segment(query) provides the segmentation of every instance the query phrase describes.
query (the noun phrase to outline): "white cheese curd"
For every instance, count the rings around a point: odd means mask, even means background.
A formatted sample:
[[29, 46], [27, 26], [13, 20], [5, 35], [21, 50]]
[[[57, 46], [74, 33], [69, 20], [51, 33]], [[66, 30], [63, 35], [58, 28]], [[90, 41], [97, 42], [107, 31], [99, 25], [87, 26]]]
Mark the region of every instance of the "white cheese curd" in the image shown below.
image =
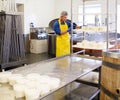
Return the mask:
[[45, 84], [43, 84], [36, 81], [35, 83], [35, 81], [31, 81], [31, 82], [26, 84], [26, 88], [31, 89], [35, 89], [39, 90], [39, 95], [41, 95], [41, 96], [46, 94], [50, 92], [50, 84], [45, 83], [47, 84], [43, 83]]
[[40, 80], [40, 74], [36, 73], [30, 73], [32, 74], [28, 74], [26, 77], [26, 79], [34, 81], [35, 80]]
[[29, 82], [30, 82], [30, 81], [23, 77], [24, 78], [20, 78], [16, 80], [16, 83], [20, 84], [24, 84], [24, 85]]
[[50, 86], [51, 91], [52, 90], [58, 88], [60, 85], [60, 79], [58, 78], [51, 78], [51, 81], [49, 82]]
[[9, 72], [5, 71], [7, 72], [0, 72], [0, 83], [8, 83], [9, 81], [9, 76], [10, 78], [12, 74], [13, 73]]
[[39, 90], [34, 88], [26, 88], [25, 91], [25, 96], [26, 100], [35, 100], [39, 98], [40, 94]]
[[12, 74], [11, 78], [10, 76], [9, 79], [9, 84], [13, 86], [14, 85], [18, 82], [16, 81], [23, 78], [22, 74]]
[[40, 81], [28, 81], [25, 85], [27, 86], [25, 87], [32, 88], [38, 88], [40, 83], [38, 82]]
[[50, 85], [48, 84], [40, 84], [38, 88], [41, 96], [42, 96], [50, 92]]
[[101, 49], [103, 49], [103, 45], [105, 45], [101, 42], [99, 42], [98, 41], [97, 46], [96, 48]]
[[24, 92], [26, 87], [24, 86], [26, 85], [20, 84], [15, 84], [13, 87], [13, 89], [15, 93], [15, 97], [17, 98], [21, 98], [25, 96], [25, 93]]
[[93, 49], [96, 49], [96, 42], [94, 41], [90, 41], [89, 43], [89, 47]]
[[39, 82], [43, 84], [48, 84], [51, 80], [51, 78], [49, 76], [45, 75], [41, 75], [40, 78]]
[[83, 47], [82, 43], [80, 42], [78, 42], [77, 45], [79, 47]]
[[93, 82], [98, 83], [99, 78], [99, 74], [97, 72], [93, 72], [92, 78]]

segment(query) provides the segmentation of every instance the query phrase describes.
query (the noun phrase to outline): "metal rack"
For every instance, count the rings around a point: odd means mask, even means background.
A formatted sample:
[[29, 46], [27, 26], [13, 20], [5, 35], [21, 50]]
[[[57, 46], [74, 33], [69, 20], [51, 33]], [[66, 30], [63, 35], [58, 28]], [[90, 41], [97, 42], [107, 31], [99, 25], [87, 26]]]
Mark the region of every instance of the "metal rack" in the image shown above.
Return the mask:
[[[115, 0], [105, 0], [104, 2], [101, 0], [71, 0], [71, 14], [72, 22], [76, 22], [76, 23], [86, 27], [89, 27], [90, 25], [90, 29], [95, 27], [99, 28], [97, 27], [106, 27], [106, 30], [104, 32], [100, 31], [96, 31], [92, 30], [92, 32], [91, 32], [84, 30], [79, 34], [81, 34], [85, 37], [80, 41], [84, 40], [93, 41], [107, 42], [106, 43], [106, 49], [105, 47], [106, 51], [108, 49], [119, 49], [118, 45], [117, 47], [118, 42], [117, 44], [119, 37], [119, 35], [117, 31], [117, 2], [119, 1]], [[94, 4], [98, 4], [100, 5], [101, 13], [88, 12], [86, 9], [87, 9], [87, 7], [91, 5], [96, 5]], [[95, 52], [99, 55], [94, 54], [93, 57], [94, 55], [98, 56], [102, 56], [102, 48], [100, 51], [96, 51], [95, 49], [88, 48], [77, 47], [77, 49], [75, 48], [77, 51], [78, 49], [79, 48], [83, 50], [86, 50], [86, 52], [84, 53], [89, 55], [90, 52], [90, 57], [91, 56], [92, 56], [91, 50], [95, 50], [94, 52]], [[94, 23], [90, 23], [87, 19], [87, 15], [89, 18], [89, 16], [93, 16], [95, 17], [95, 21]], [[97, 24], [96, 19], [96, 15], [98, 15], [100, 17], [99, 20], [99, 24]], [[108, 45], [114, 40], [113, 46], [112, 48]], [[96, 39], [92, 39], [91, 37], [98, 38]], [[110, 7], [113, 6], [113, 9]], [[95, 36], [91, 36], [93, 35], [97, 35]], [[100, 37], [97, 36], [98, 35], [100, 35]], [[88, 51], [90, 51], [89, 54]], [[91, 20], [90, 18], [89, 20]], [[102, 41], [101, 40], [102, 38]]]
[[[120, 33], [117, 28], [118, 28], [118, 9], [119, 1], [117, 0], [103, 0], [105, 1], [101, 0], [71, 0], [71, 5], [72, 3], [71, 8], [72, 10], [71, 15], [72, 21], [77, 23], [78, 25], [80, 21], [79, 19], [78, 21], [78, 18], [80, 15], [82, 20], [81, 23], [83, 26], [90, 26], [90, 28], [95, 27], [95, 26], [99, 27], [103, 26], [106, 27], [106, 30], [102, 32], [98, 31], [96, 31], [92, 30], [89, 34], [89, 31], [84, 30], [80, 33], [83, 34], [83, 36], [85, 36], [83, 40], [86, 39], [86, 33], [90, 35], [89, 36], [93, 33], [93, 35], [96, 34], [94, 35], [104, 34], [103, 40], [104, 40], [105, 43], [106, 41], [106, 46], [105, 50], [114, 49], [120, 49], [119, 36], [120, 36], [119, 33]], [[93, 5], [96, 4], [100, 4], [101, 13], [93, 13], [96, 11], [90, 12], [92, 13], [86, 12], [86, 5], [89, 6], [93, 4]], [[87, 23], [90, 21], [86, 20], [86, 16], [95, 16], [97, 14], [99, 17], [100, 15], [100, 21], [99, 25], [97, 22], [97, 18], [96, 17], [95, 22], [92, 26], [91, 23]], [[100, 88], [100, 80], [99, 83], [97, 84], [91, 83], [91, 82], [79, 79], [76, 81], [82, 83], [92, 86], [97, 87], [102, 89], [102, 85]], [[84, 55], [85, 54], [88, 52], [90, 56], [93, 56], [90, 52], [94, 50], [94, 52], [97, 52], [93, 49], [89, 48], [82, 48], [82, 47], [78, 50], [85, 50], [85, 51]], [[81, 9], [78, 13], [78, 10], [81, 5], [82, 11]], [[101, 48], [100, 53], [101, 51], [101, 56], [102, 58], [102, 53], [103, 51]], [[114, 47], [109, 47], [110, 44], [114, 45], [112, 46]], [[99, 40], [100, 37], [95, 38], [98, 40]], [[99, 72], [100, 74], [100, 69], [99, 68]], [[93, 39], [92, 41], [94, 41]], [[102, 75], [98, 75], [100, 76]], [[100, 79], [100, 77], [98, 78]], [[99, 51], [98, 52], [99, 54]]]
[[25, 64], [26, 63], [25, 54], [24, 42], [23, 38], [22, 29], [21, 16], [18, 14], [9, 13], [7, 14], [4, 12], [0, 12], [0, 65], [1, 69], [3, 69], [9, 67]]
[[[61, 81], [60, 86], [56, 89], [51, 91], [47, 94], [40, 97], [39, 100], [50, 100], [49, 96], [53, 96], [52, 99], [53, 100], [55, 99], [53, 98], [55, 98], [53, 94], [60, 90], [60, 89], [64, 88], [68, 85], [72, 83], [77, 79], [83, 76], [100, 67], [101, 66], [101, 62], [100, 60], [96, 60], [82, 57], [80, 57], [73, 55], [66, 55], [66, 56], [55, 58], [50, 59], [45, 61], [43, 61], [36, 63], [24, 66], [24, 67], [17, 68], [12, 70], [9, 70], [14, 74], [21, 74], [26, 75], [30, 73], [38, 73], [42, 75], [48, 75], [52, 77], [56, 77], [60, 79]], [[24, 100], [24, 98], [22, 99]], [[6, 96], [7, 98], [7, 95]]]

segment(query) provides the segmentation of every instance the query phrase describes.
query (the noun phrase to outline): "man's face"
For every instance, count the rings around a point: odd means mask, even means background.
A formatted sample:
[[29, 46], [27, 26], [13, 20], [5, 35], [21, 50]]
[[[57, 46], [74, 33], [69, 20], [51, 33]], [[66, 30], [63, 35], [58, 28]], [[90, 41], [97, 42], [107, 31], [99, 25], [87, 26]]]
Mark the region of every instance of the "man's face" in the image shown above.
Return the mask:
[[65, 21], [67, 18], [67, 16], [61, 16], [62, 21]]

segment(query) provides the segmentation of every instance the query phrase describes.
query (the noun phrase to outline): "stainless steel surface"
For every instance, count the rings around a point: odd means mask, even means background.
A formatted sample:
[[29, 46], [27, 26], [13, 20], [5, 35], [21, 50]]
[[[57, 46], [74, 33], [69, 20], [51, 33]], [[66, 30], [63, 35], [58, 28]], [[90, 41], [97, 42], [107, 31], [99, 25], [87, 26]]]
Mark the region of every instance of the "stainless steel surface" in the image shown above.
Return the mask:
[[30, 39], [38, 39], [42, 40], [43, 39], [47, 39], [48, 35], [47, 30], [49, 29], [46, 27], [33, 27], [35, 28], [30, 28]]
[[[49, 95], [55, 92], [76, 80], [77, 79], [88, 73], [93, 70], [100, 67], [101, 65], [101, 61], [92, 59], [78, 57], [73, 55], [65, 55], [67, 56], [56, 58], [51, 59], [44, 61], [40, 62], [28, 65], [27, 65], [23, 67], [17, 68], [10, 71], [13, 73], [17, 73], [25, 75], [31, 73], [38, 73], [44, 75], [48, 75], [50, 76], [59, 78], [61, 80], [61, 84], [60, 84], [59, 88], [56, 89], [45, 95], [40, 97], [39, 99], [43, 99], [44, 100], [44, 99], [48, 97], [46, 96], [51, 96]], [[55, 100], [57, 100], [56, 98]]]
[[103, 52], [103, 55], [114, 58], [120, 59], [120, 50], [116, 49], [114, 50], [108, 50]]
[[[43, 74], [55, 77], [60, 78], [61, 82], [60, 87], [58, 89], [62, 88], [63, 87], [84, 75], [97, 68], [101, 66], [101, 61], [97, 60], [90, 59], [86, 58], [82, 58], [74, 56], [67, 55], [67, 56], [56, 58], [49, 60], [45, 60], [47, 61], [40, 62], [25, 66], [25, 67], [18, 68], [13, 70], [10, 70], [14, 73], [19, 73], [25, 75], [31, 73], [36, 73]], [[45, 97], [45, 96], [41, 97], [40, 98], [40, 99]], [[50, 92], [53, 92], [57, 90], [57, 89], [53, 91]], [[47, 95], [48, 95], [47, 93], [46, 97]]]

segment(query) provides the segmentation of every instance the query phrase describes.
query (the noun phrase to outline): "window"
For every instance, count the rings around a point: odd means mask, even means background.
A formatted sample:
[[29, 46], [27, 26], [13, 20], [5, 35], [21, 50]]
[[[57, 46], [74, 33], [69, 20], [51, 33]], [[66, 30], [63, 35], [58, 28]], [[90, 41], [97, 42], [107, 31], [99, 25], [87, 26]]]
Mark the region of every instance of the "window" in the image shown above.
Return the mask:
[[118, 5], [117, 11], [118, 9], [117, 14], [117, 32], [120, 33], [120, 5]]
[[85, 13], [84, 18], [82, 14], [83, 12], [83, 7], [81, 6], [79, 6], [79, 11], [78, 9], [79, 14], [78, 19], [79, 25], [84, 25], [82, 24], [87, 25], [95, 25], [95, 23], [100, 24], [101, 20], [100, 22], [101, 17], [100, 12], [101, 14], [101, 5], [99, 4], [96, 4], [92, 5], [85, 5], [84, 8], [85, 6], [84, 10], [85, 8], [84, 15]]

